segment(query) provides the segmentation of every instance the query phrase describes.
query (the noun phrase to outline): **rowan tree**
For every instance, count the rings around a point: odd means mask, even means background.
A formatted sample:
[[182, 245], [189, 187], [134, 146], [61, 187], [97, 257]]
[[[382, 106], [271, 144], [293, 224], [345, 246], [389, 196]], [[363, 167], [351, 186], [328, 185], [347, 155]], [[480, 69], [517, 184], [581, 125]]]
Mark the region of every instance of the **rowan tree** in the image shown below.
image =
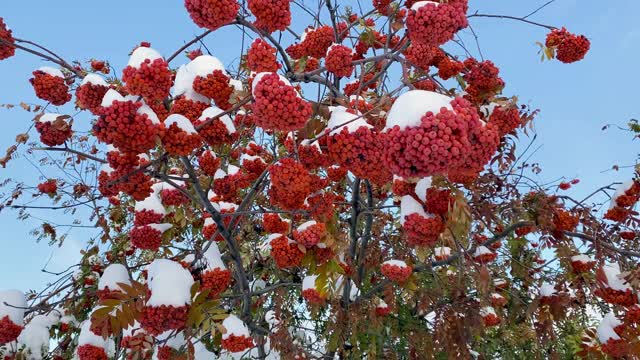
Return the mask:
[[[0, 355], [5, 359], [176, 359], [251, 358], [269, 359], [400, 358], [635, 358], [640, 356], [640, 282], [637, 202], [640, 198], [640, 177], [599, 187], [590, 196], [578, 200], [569, 194], [578, 179], [540, 185], [528, 176], [540, 169], [525, 158], [537, 111], [517, 102], [516, 94], [505, 94], [500, 65], [481, 58], [455, 57], [449, 50], [472, 21], [490, 18], [521, 22], [546, 30], [547, 38], [539, 42], [543, 59], [572, 63], [588, 56], [589, 38], [566, 29], [507, 15], [470, 12], [467, 0], [411, 1], [375, 1], [355, 9], [327, 0], [314, 5], [286, 1], [184, 0], [185, 10], [203, 32], [168, 55], [153, 48], [153, 39], [123, 39], [135, 44], [125, 68], [116, 69], [106, 60], [66, 60], [42, 44], [20, 38], [20, 29], [10, 30], [0, 17], [0, 58], [33, 55], [49, 63], [24, 77], [30, 81], [39, 104], [22, 108], [33, 113], [34, 126], [18, 136], [0, 163], [9, 169], [14, 155], [47, 153], [40, 163], [44, 177], [29, 184], [6, 180], [1, 209], [27, 219], [35, 209], [48, 209], [51, 215], [32, 234], [55, 245], [64, 241], [64, 226], [54, 220], [61, 215], [75, 218], [72, 226], [91, 228], [81, 260], [40, 292], [0, 291]], [[234, 28], [249, 39], [237, 63], [222, 64], [215, 48], [203, 46], [208, 36], [223, 27]], [[302, 29], [292, 22], [298, 13], [312, 14], [314, 22]], [[629, 131], [640, 134], [640, 126], [632, 121]]]

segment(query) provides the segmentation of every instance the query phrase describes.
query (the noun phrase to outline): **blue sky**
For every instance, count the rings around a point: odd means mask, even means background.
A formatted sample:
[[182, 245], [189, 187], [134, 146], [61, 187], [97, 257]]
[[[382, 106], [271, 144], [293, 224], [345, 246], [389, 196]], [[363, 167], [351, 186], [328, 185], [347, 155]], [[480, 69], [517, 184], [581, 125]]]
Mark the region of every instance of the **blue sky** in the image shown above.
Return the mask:
[[[623, 125], [631, 118], [640, 116], [640, 108], [637, 104], [637, 64], [640, 29], [636, 16], [640, 11], [640, 1], [625, 0], [603, 3], [599, 1], [558, 0], [531, 19], [558, 26], [564, 25], [572, 32], [585, 34], [592, 42], [591, 51], [583, 62], [567, 65], [553, 61], [540, 62], [536, 41], [544, 42], [546, 30], [510, 20], [475, 18], [471, 23], [479, 37], [484, 56], [497, 64], [507, 85], [505, 95], [517, 94], [521, 102], [542, 110], [535, 123], [540, 148], [533, 157], [542, 167], [541, 180], [553, 180], [562, 176], [579, 178], [582, 182], [571, 191], [579, 197], [609, 182], [627, 180], [632, 174], [631, 170], [601, 172], [615, 165], [633, 165], [637, 151], [629, 135], [615, 130], [601, 131], [602, 126], [609, 123]], [[14, 36], [42, 43], [69, 60], [107, 59], [119, 69], [127, 62], [129, 51], [141, 41], [150, 41], [154, 47], [167, 56], [185, 42], [202, 32], [190, 20], [180, 1], [163, 1], [151, 0], [95, 2], [68, 0], [55, 3], [43, 0], [7, 1], [0, 10], [0, 14], [14, 31]], [[49, 270], [60, 270], [73, 261], [86, 242], [87, 233], [78, 231], [72, 232], [63, 249], [50, 249], [45, 243], [38, 244], [27, 234], [36, 223], [16, 221], [14, 212], [4, 210], [0, 215], [2, 233], [0, 259], [0, 288], [36, 289], [54, 278], [39, 271], [49, 259]], [[46, 64], [30, 55], [20, 53], [15, 57], [0, 63], [0, 103], [37, 102], [28, 80], [32, 71]], [[470, 0], [470, 12], [523, 16], [545, 2], [537, 0]], [[236, 30], [230, 28], [217, 31], [205, 40], [207, 47], [226, 64], [236, 60], [241, 50], [241, 40]], [[19, 110], [0, 109], [0, 121], [4, 129], [0, 133], [1, 152], [11, 144], [15, 135], [25, 131], [31, 123], [31, 115]], [[33, 182], [34, 168], [22, 159], [17, 159], [0, 171], [1, 180], [11, 178]], [[294, 29], [300, 33], [303, 29], [304, 17], [294, 16]], [[64, 214], [43, 214], [61, 222]], [[462, 34], [468, 45], [475, 47], [468, 35]], [[90, 117], [81, 117], [78, 121], [90, 121]], [[180, 57], [174, 65], [187, 61]], [[351, 2], [338, 1], [343, 6]]]

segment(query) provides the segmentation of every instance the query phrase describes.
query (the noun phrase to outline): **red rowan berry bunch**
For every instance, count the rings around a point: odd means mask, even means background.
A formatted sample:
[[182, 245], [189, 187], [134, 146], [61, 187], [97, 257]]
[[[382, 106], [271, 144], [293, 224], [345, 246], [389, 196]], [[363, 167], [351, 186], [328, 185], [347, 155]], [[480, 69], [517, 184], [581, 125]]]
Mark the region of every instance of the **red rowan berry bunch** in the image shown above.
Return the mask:
[[309, 221], [299, 226], [292, 234], [294, 240], [307, 248], [311, 248], [318, 244], [325, 235], [326, 233], [326, 225], [323, 223], [318, 223], [314, 221]]
[[312, 305], [323, 305], [326, 301], [326, 297], [322, 295], [319, 291], [314, 288], [308, 288], [310, 289], [306, 289], [301, 292], [302, 297], [306, 300], [306, 302]]
[[445, 224], [440, 216], [426, 217], [416, 213], [414, 213], [405, 217], [403, 227], [407, 243], [410, 246], [425, 247], [432, 247], [437, 241], [440, 235], [445, 229]]
[[223, 292], [227, 289], [231, 282], [231, 271], [227, 269], [223, 269], [218, 267], [211, 270], [207, 270], [201, 274], [201, 281], [202, 289], [209, 290], [209, 298], [216, 298]]
[[391, 180], [391, 175], [385, 167], [380, 165], [383, 155], [379, 133], [367, 126], [360, 126], [354, 131], [350, 131], [349, 126], [343, 126], [339, 132], [331, 134], [327, 139], [328, 151], [333, 162], [343, 166], [357, 176], [365, 179], [369, 179], [376, 184], [383, 184]]
[[21, 333], [23, 329], [23, 327], [19, 325], [14, 323], [7, 315], [0, 319], [0, 345], [6, 344], [16, 340]]
[[40, 141], [46, 145], [51, 146], [55, 146], [63, 144], [72, 137], [72, 132], [71, 125], [65, 120], [69, 117], [67, 116], [56, 114], [47, 113], [38, 117], [35, 125], [36, 129], [40, 135]]
[[122, 79], [126, 84], [127, 91], [132, 94], [144, 97], [147, 101], [151, 102], [155, 100], [161, 100], [165, 98], [169, 95], [169, 91], [172, 85], [172, 74], [168, 67], [168, 63], [163, 58], [157, 58], [153, 59], [147, 58], [137, 66], [130, 65], [123, 69], [123, 74]]
[[0, 17], [0, 61], [11, 57], [15, 55], [15, 47], [11, 46], [15, 41], [12, 35], [12, 31], [8, 28], [4, 22], [2, 17]]
[[207, 108], [202, 114], [195, 124], [196, 128], [199, 128], [198, 132], [205, 142], [211, 146], [216, 146], [233, 143], [239, 136], [231, 119], [226, 115], [220, 117], [219, 115], [222, 111], [217, 108]]
[[340, 196], [334, 194], [329, 192], [319, 192], [321, 193], [314, 194], [308, 197], [306, 201], [307, 205], [305, 210], [309, 211], [312, 218], [317, 221], [324, 222], [329, 221], [333, 216], [335, 212], [334, 202], [340, 201]]
[[193, 22], [200, 27], [215, 30], [222, 26], [230, 23], [234, 20], [238, 13], [239, 5], [235, 0], [185, 0], [185, 6]]
[[437, 64], [438, 70], [438, 75], [442, 80], [447, 80], [458, 75], [464, 68], [464, 64], [454, 59], [450, 59], [447, 55]]
[[106, 353], [104, 348], [95, 346], [90, 344], [79, 345], [76, 351], [77, 351], [78, 359], [81, 360], [108, 360], [108, 357]]
[[619, 234], [620, 238], [624, 239], [625, 240], [634, 240], [636, 237], [636, 233], [632, 231], [621, 231]]
[[102, 142], [113, 145], [122, 151], [127, 151], [135, 153], [144, 153], [156, 146], [156, 138], [158, 134], [158, 126], [147, 114], [137, 111], [141, 108], [142, 103], [129, 100], [125, 101], [114, 100], [111, 104], [104, 107], [98, 112], [100, 116], [93, 126], [93, 131], [96, 137]]
[[515, 107], [504, 107], [496, 107], [492, 112], [489, 118], [489, 122], [497, 126], [499, 133], [501, 137], [507, 134], [511, 133], [516, 129], [521, 126], [522, 122], [518, 109]]
[[441, 61], [447, 59], [443, 52], [437, 47], [422, 43], [412, 43], [404, 52], [406, 59], [416, 66], [424, 70], [428, 70], [429, 67], [434, 65], [439, 66]]
[[391, 0], [373, 0], [372, 2], [374, 7], [378, 12], [379, 13], [384, 16], [389, 16], [393, 10], [390, 6], [391, 2]]
[[638, 304], [638, 299], [636, 294], [630, 289], [615, 289], [607, 286], [599, 288], [594, 292], [595, 295], [601, 298], [606, 302], [610, 304], [628, 307]]
[[492, 327], [496, 326], [500, 324], [501, 320], [495, 312], [493, 308], [489, 307], [481, 309], [480, 314], [482, 318], [484, 326], [487, 327]]
[[153, 224], [157, 223], [161, 223], [165, 215], [152, 210], [144, 209], [142, 210], [136, 210], [134, 216], [135, 214], [134, 225], [137, 226], [141, 226]]
[[575, 273], [584, 273], [589, 272], [594, 269], [595, 265], [596, 265], [596, 261], [584, 256], [573, 256], [571, 259], [571, 267]]
[[43, 67], [33, 72], [34, 77], [29, 80], [35, 91], [37, 97], [50, 103], [57, 106], [63, 105], [71, 100], [71, 94], [69, 92], [69, 88], [65, 81], [63, 73], [59, 70], [47, 67]]
[[557, 237], [562, 237], [564, 231], [574, 231], [579, 222], [578, 216], [574, 215], [567, 211], [562, 209], [558, 209], [554, 212], [553, 217], [554, 235]]
[[489, 60], [478, 62], [476, 59], [470, 58], [464, 61], [465, 74], [462, 76], [468, 85], [466, 89], [467, 94], [465, 97], [471, 101], [479, 104], [501, 92], [505, 85], [504, 81], [499, 76], [499, 69]]
[[238, 192], [243, 189], [251, 185], [250, 178], [243, 172], [239, 171], [234, 173], [230, 173], [221, 177], [216, 176], [214, 181], [213, 188], [214, 192], [219, 196], [225, 201], [234, 201], [238, 200]]
[[206, 150], [198, 158], [198, 163], [203, 173], [208, 176], [214, 176], [216, 172], [220, 167], [221, 159], [215, 156], [215, 155], [212, 151]]
[[255, 15], [256, 19], [254, 23], [256, 27], [269, 33], [277, 31], [284, 31], [291, 24], [291, 14], [290, 5], [288, 0], [249, 0], [247, 3], [250, 11]]
[[403, 261], [395, 260], [390, 260], [383, 263], [381, 267], [381, 273], [390, 280], [396, 282], [403, 283], [407, 281], [413, 272], [413, 269]]
[[629, 346], [628, 342], [624, 339], [618, 339], [610, 338], [603, 344], [601, 344], [601, 350], [606, 354], [614, 358], [623, 358], [628, 355], [629, 351]]
[[318, 59], [311, 57], [307, 57], [303, 59], [298, 59], [294, 61], [294, 66], [295, 72], [310, 72], [319, 69], [320, 65], [320, 63]]
[[377, 81], [371, 81], [375, 77], [374, 73], [368, 72], [363, 77], [363, 81], [357, 80], [353, 82], [346, 84], [343, 90], [346, 96], [360, 95], [361, 93], [366, 91], [375, 89], [377, 85]]
[[438, 85], [433, 81], [429, 79], [423, 79], [413, 83], [413, 85], [416, 89], [420, 90], [431, 91], [435, 91], [438, 87]]
[[95, 60], [91, 60], [90, 64], [92, 71], [98, 72], [102, 72], [104, 74], [109, 74], [110, 70], [108, 65], [105, 61]]
[[300, 266], [303, 258], [305, 254], [300, 249], [298, 244], [285, 236], [280, 234], [274, 234], [270, 243], [271, 250], [270, 251], [270, 255], [274, 260], [278, 268], [283, 269]]
[[489, 263], [493, 261], [497, 258], [497, 253], [493, 252], [488, 248], [484, 246], [478, 246], [473, 256], [473, 260], [481, 264], [485, 264]]
[[229, 101], [234, 90], [234, 87], [230, 83], [230, 77], [225, 74], [222, 70], [217, 69], [205, 77], [201, 76], [196, 77], [193, 83], [193, 89], [198, 93], [206, 97], [213, 99], [216, 105], [224, 110], [229, 110], [232, 106]]
[[163, 145], [168, 154], [178, 156], [188, 156], [193, 150], [201, 145], [202, 141], [200, 137], [191, 123], [186, 117], [178, 114], [173, 114], [166, 119], [164, 124], [166, 128], [163, 132], [161, 137]]
[[297, 60], [305, 56], [310, 56], [317, 59], [324, 58], [329, 48], [335, 41], [334, 29], [330, 26], [326, 25], [313, 29], [307, 29], [302, 36], [300, 44], [294, 44], [287, 48], [287, 53], [293, 58]]
[[317, 142], [311, 143], [310, 145], [308, 141], [302, 141], [298, 147], [298, 156], [301, 163], [307, 168], [311, 170], [328, 165], [330, 160], [327, 155], [322, 152]]
[[302, 164], [290, 158], [286, 158], [281, 160], [271, 168], [271, 185], [268, 193], [272, 205], [277, 206], [284, 210], [294, 210], [302, 208], [305, 200], [308, 196], [324, 186], [324, 185], [319, 177], [310, 173]]
[[572, 63], [583, 59], [590, 48], [590, 41], [583, 35], [576, 35], [569, 32], [564, 27], [560, 29], [554, 29], [547, 35], [545, 47], [551, 48], [555, 50], [555, 58], [564, 63]]
[[157, 251], [160, 246], [162, 242], [162, 235], [165, 229], [161, 224], [148, 224], [150, 225], [137, 226], [133, 228], [129, 231], [129, 239], [132, 246], [138, 249]]
[[242, 165], [242, 171], [245, 176], [248, 182], [253, 182], [266, 170], [268, 166], [266, 162], [261, 158], [257, 156], [252, 156], [244, 155], [241, 157]]
[[325, 65], [328, 71], [339, 77], [350, 77], [354, 70], [354, 66], [352, 63], [352, 51], [349, 47], [342, 45], [335, 44], [330, 46], [327, 52], [325, 61]]
[[185, 96], [178, 96], [174, 101], [171, 108], [171, 114], [179, 114], [184, 116], [190, 120], [191, 122], [195, 124], [202, 113], [206, 109], [210, 106], [208, 103], [190, 99]]
[[311, 115], [312, 111], [310, 104], [299, 96], [295, 88], [290, 85], [286, 80], [281, 79], [279, 75], [274, 73], [261, 73], [263, 74], [254, 85], [253, 94], [255, 102], [252, 107], [255, 118], [256, 125], [268, 130], [274, 130], [286, 132], [290, 131], [297, 130], [303, 127]]
[[269, 233], [276, 233], [285, 234], [289, 233], [290, 224], [287, 220], [282, 219], [280, 215], [276, 213], [264, 213], [262, 219], [262, 225], [264, 230]]
[[170, 206], [179, 206], [184, 205], [189, 203], [189, 198], [180, 190], [170, 186], [170, 187], [160, 190], [160, 197], [163, 205]]
[[152, 335], [158, 335], [169, 330], [180, 330], [184, 328], [187, 319], [189, 307], [187, 306], [181, 306], [162, 305], [158, 306], [146, 306], [143, 311], [140, 323], [147, 332]]
[[38, 190], [43, 194], [54, 195], [57, 193], [57, 181], [54, 179], [50, 179], [46, 181], [37, 185]]
[[428, 213], [439, 215], [443, 217], [446, 217], [455, 200], [451, 194], [451, 191], [447, 189], [437, 189], [432, 187], [427, 189], [426, 195], [425, 207]]
[[98, 176], [98, 190], [105, 196], [115, 196], [121, 191], [129, 195], [136, 201], [141, 201], [148, 197], [152, 190], [151, 187], [152, 185], [151, 178], [147, 175], [141, 172], [136, 172], [138, 169], [134, 167], [127, 167], [115, 170], [111, 169], [103, 169]]
[[88, 110], [95, 115], [98, 115], [102, 100], [109, 89], [109, 85], [100, 76], [93, 74], [88, 74], [83, 80], [81, 85], [76, 90], [76, 104], [81, 109]]
[[454, 35], [460, 30], [468, 26], [466, 14], [459, 6], [454, 6], [448, 3], [437, 4], [430, 2], [426, 2], [421, 6], [416, 8], [412, 7], [407, 16], [406, 25], [409, 37], [413, 43], [421, 43], [433, 46], [439, 46], [453, 39]]
[[239, 336], [232, 334], [227, 337], [228, 338], [223, 338], [221, 341], [222, 348], [232, 353], [236, 353], [241, 352], [254, 347], [254, 343], [251, 337], [243, 335]]
[[330, 181], [334, 182], [338, 182], [344, 179], [349, 171], [344, 167], [335, 165], [326, 168], [327, 177]]
[[247, 52], [247, 67], [252, 71], [257, 73], [264, 72], [277, 72], [281, 65], [277, 62], [276, 49], [268, 44], [267, 42], [257, 37], [257, 39], [253, 41]]
[[392, 191], [394, 195], [399, 196], [403, 196], [413, 194], [415, 191], [415, 183], [411, 183], [400, 177], [394, 176], [392, 184]]
[[479, 125], [471, 127], [469, 132], [470, 152], [462, 160], [462, 164], [450, 170], [453, 173], [461, 173], [474, 176], [481, 172], [485, 165], [491, 158], [496, 151], [500, 143], [500, 136], [497, 127], [490, 123], [488, 125], [479, 120]]

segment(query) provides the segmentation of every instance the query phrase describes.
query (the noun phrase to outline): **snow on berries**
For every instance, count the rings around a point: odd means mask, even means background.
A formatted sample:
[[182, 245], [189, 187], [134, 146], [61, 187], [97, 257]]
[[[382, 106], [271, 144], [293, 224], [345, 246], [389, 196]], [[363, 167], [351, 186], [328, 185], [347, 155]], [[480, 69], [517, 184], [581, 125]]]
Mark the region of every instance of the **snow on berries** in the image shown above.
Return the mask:
[[215, 153], [209, 150], [205, 150], [198, 158], [198, 164], [203, 173], [208, 176], [214, 176], [217, 171], [220, 167], [221, 163], [221, 159], [216, 156]]
[[291, 22], [291, 13], [289, 0], [249, 0], [247, 3], [249, 10], [253, 13], [256, 18], [254, 25], [258, 28], [269, 33], [277, 31], [284, 31]]
[[405, 233], [407, 243], [411, 246], [423, 246], [430, 247], [434, 245], [445, 228], [445, 224], [441, 217], [426, 213], [423, 206], [412, 195], [407, 195], [402, 197], [400, 206], [401, 210], [400, 221]]
[[318, 289], [316, 286], [317, 275], [308, 275], [310, 276], [305, 276], [302, 282], [302, 296], [309, 304], [316, 305], [323, 305], [326, 300], [326, 295], [323, 289]]
[[68, 120], [70, 116], [50, 113], [45, 113], [36, 117], [36, 123], [35, 125], [36, 129], [40, 135], [40, 141], [46, 145], [53, 146], [61, 145], [71, 138], [72, 134], [71, 124]]
[[298, 244], [284, 235], [280, 234], [273, 234], [268, 237], [267, 242], [270, 248], [270, 254], [279, 269], [285, 269], [299, 266], [301, 265], [304, 254], [300, 249]]
[[473, 255], [473, 258], [476, 262], [484, 264], [491, 262], [496, 259], [497, 255], [496, 253], [491, 251], [490, 249], [485, 246], [478, 246], [475, 251]]
[[50, 103], [57, 106], [63, 105], [71, 100], [71, 95], [63, 73], [57, 69], [44, 66], [33, 72], [33, 77], [29, 80], [35, 91], [37, 97]]
[[196, 148], [200, 145], [202, 141], [192, 123], [184, 116], [177, 114], [172, 114], [164, 120], [165, 129], [161, 137], [163, 146], [164, 146], [168, 154], [178, 156], [187, 156]]
[[209, 29], [210, 30], [215, 30], [222, 26], [231, 23], [237, 15], [240, 5], [234, 0], [185, 0], [185, 7], [194, 23], [200, 27]]
[[203, 139], [211, 146], [217, 146], [225, 144], [229, 144], [235, 141], [239, 135], [235, 127], [231, 118], [227, 115], [223, 115], [223, 110], [217, 107], [210, 107], [205, 109], [195, 123], [196, 128], [198, 128], [198, 132]]
[[226, 331], [222, 336], [222, 348], [232, 353], [238, 353], [254, 347], [254, 343], [247, 327], [237, 316], [231, 314], [224, 319], [222, 325]]
[[310, 220], [300, 225], [297, 229], [293, 231], [293, 239], [307, 248], [311, 248], [318, 244], [326, 234], [326, 226], [322, 223], [318, 223], [314, 220]]
[[87, 110], [96, 115], [101, 106], [102, 100], [109, 89], [109, 85], [100, 75], [94, 74], [87, 74], [76, 90], [76, 104], [80, 109]]
[[626, 356], [630, 350], [629, 345], [620, 335], [620, 330], [623, 324], [615, 315], [613, 312], [608, 312], [604, 317], [596, 330], [596, 334], [601, 346], [602, 351], [612, 357], [619, 358]]
[[147, 106], [144, 103], [135, 101], [131, 99], [122, 97], [119, 93], [111, 88], [105, 95], [102, 102], [102, 107], [99, 111], [100, 116], [93, 126], [93, 131], [96, 137], [102, 142], [113, 145], [120, 150], [136, 153], [144, 153], [156, 146], [156, 141], [159, 131], [158, 127], [160, 123], [156, 114]]
[[15, 55], [15, 47], [11, 46], [15, 41], [12, 35], [12, 31], [8, 28], [4, 21], [2, 17], [0, 17], [0, 60], [4, 60], [11, 57]]
[[628, 307], [637, 304], [639, 300], [638, 295], [634, 293], [632, 288], [628, 282], [622, 277], [619, 265], [617, 264], [605, 264], [596, 271], [596, 278], [601, 286], [593, 293], [605, 301], [610, 304]]
[[398, 260], [387, 260], [382, 264], [380, 269], [382, 274], [390, 280], [400, 283], [403, 283], [407, 281], [413, 272], [413, 268], [405, 263], [404, 261]]
[[436, 260], [437, 261], [441, 261], [446, 260], [450, 255], [451, 257], [451, 248], [447, 247], [437, 247], [435, 248], [434, 249], [434, 256]]
[[545, 46], [553, 50], [556, 59], [564, 63], [572, 63], [583, 59], [590, 48], [590, 41], [583, 35], [576, 35], [569, 32], [564, 27], [560, 29], [553, 29], [547, 36]]
[[115, 294], [123, 292], [120, 284], [130, 285], [131, 283], [127, 269], [123, 264], [111, 264], [105, 268], [98, 282], [97, 295], [102, 300], [112, 298]]
[[76, 354], [79, 360], [108, 360], [110, 355], [115, 355], [113, 354], [109, 354], [109, 350], [113, 348], [113, 340], [106, 340], [100, 336], [91, 331], [91, 321], [87, 319], [81, 326], [78, 338], [78, 346], [76, 349]]
[[205, 76], [196, 76], [193, 83], [193, 89], [198, 93], [208, 98], [213, 99], [216, 105], [226, 111], [232, 107], [231, 103], [229, 102], [234, 89], [230, 82], [231, 78], [222, 70], [216, 69]]
[[161, 223], [165, 216], [167, 215], [167, 211], [163, 205], [158, 195], [152, 194], [141, 201], [136, 201], [134, 207], [134, 226], [141, 226], [156, 223]]
[[420, 1], [413, 4], [407, 16], [406, 25], [409, 37], [412, 42], [433, 46], [439, 46], [453, 39], [454, 35], [460, 30], [468, 26], [467, 18], [465, 13], [460, 7], [447, 3], [439, 3], [431, 1]]
[[163, 223], [161, 224], [150, 224], [133, 227], [129, 232], [129, 239], [132, 246], [139, 249], [157, 251], [162, 242], [162, 234], [173, 226], [167, 223]]
[[393, 174], [404, 177], [421, 177], [447, 173], [451, 171], [471, 169], [476, 170], [482, 169], [499, 146], [499, 136], [496, 128], [481, 121], [475, 108], [467, 100], [460, 98], [451, 99], [441, 94], [420, 90], [412, 90], [400, 96], [394, 103], [388, 114], [386, 127], [382, 137], [384, 150], [383, 159], [384, 163]]
[[328, 135], [326, 140], [329, 156], [333, 162], [344, 167], [359, 177], [371, 180], [374, 184], [382, 185], [390, 181], [393, 177], [384, 166], [380, 166], [383, 154], [382, 144], [379, 133], [360, 115], [352, 113], [343, 107], [336, 107], [332, 112], [325, 131]]
[[300, 163], [290, 158], [284, 158], [270, 168], [271, 185], [268, 192], [270, 203], [284, 210], [294, 210], [302, 208], [305, 200], [308, 196], [323, 187], [321, 179], [316, 175], [312, 174]]
[[225, 291], [231, 282], [231, 272], [226, 267], [221, 257], [221, 254], [217, 244], [214, 241], [208, 244], [209, 247], [203, 256], [206, 263], [206, 268], [201, 274], [201, 281], [202, 289], [210, 291], [208, 296], [211, 298], [217, 298], [221, 293]]
[[140, 322], [144, 329], [151, 334], [156, 335], [168, 330], [179, 330], [184, 327], [187, 319], [188, 309], [191, 302], [191, 295], [190, 291], [194, 281], [190, 272], [182, 267], [179, 263], [170, 260], [162, 259], [157, 259], [147, 266], [148, 286], [151, 294], [146, 303]]
[[190, 94], [194, 94], [199, 96], [189, 96], [189, 94], [182, 95], [178, 96], [173, 102], [171, 109], [171, 114], [179, 114], [184, 116], [189, 119], [194, 124], [200, 116], [201, 116], [202, 112], [210, 106], [210, 101], [204, 97], [192, 92]]
[[349, 47], [342, 45], [336, 44], [332, 44], [329, 48], [327, 52], [325, 61], [325, 65], [328, 71], [339, 77], [350, 77], [354, 69], [354, 65], [352, 63], [352, 51]]
[[252, 43], [247, 52], [247, 67], [252, 71], [257, 73], [264, 72], [277, 72], [281, 65], [277, 62], [276, 49], [260, 38], [256, 38]]
[[579, 255], [575, 255], [570, 258], [571, 267], [575, 273], [582, 273], [591, 271], [596, 265], [596, 261], [590, 258], [588, 255], [581, 254]]
[[21, 333], [23, 329], [24, 314], [27, 303], [24, 293], [17, 290], [5, 290], [0, 292], [0, 345], [2, 345], [15, 341]]
[[134, 50], [127, 65], [123, 70], [122, 80], [125, 82], [127, 91], [132, 94], [141, 96], [150, 102], [164, 99], [168, 96], [172, 83], [172, 74], [168, 67], [168, 64], [157, 51], [151, 48], [141, 46]]
[[491, 327], [499, 325], [501, 321], [500, 317], [496, 314], [495, 309], [492, 307], [489, 306], [481, 308], [479, 313], [483, 321], [485, 327]]
[[302, 99], [295, 88], [283, 77], [275, 73], [258, 73], [253, 80], [253, 87], [252, 92], [254, 99], [252, 107], [256, 125], [266, 130], [273, 130], [285, 132], [297, 130], [302, 128], [310, 117], [312, 113], [311, 105], [306, 101]]

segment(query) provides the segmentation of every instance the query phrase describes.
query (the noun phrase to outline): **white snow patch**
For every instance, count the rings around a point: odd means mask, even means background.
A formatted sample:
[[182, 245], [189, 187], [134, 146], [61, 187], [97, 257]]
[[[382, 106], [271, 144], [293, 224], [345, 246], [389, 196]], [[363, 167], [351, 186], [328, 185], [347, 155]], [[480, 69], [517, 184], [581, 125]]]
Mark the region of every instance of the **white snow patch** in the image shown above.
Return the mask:
[[164, 122], [167, 128], [174, 124], [180, 129], [188, 134], [198, 134], [192, 123], [185, 116], [178, 114], [171, 114], [166, 118]]
[[157, 51], [153, 49], [148, 47], [143, 47], [141, 46], [134, 50], [129, 59], [127, 65], [135, 68], [139, 68], [147, 59], [152, 62], [157, 59], [163, 59], [162, 55]]
[[61, 70], [52, 67], [46, 66], [44, 66], [39, 68], [38, 67], [37, 71], [40, 71], [52, 76], [62, 78], [64, 78], [64, 75]]
[[130, 284], [129, 274], [126, 267], [121, 264], [111, 264], [107, 267], [106, 267], [99, 281], [98, 285], [98, 289], [101, 290], [108, 288], [113, 291], [114, 290], [121, 290], [120, 286], [117, 284], [121, 283]]
[[222, 338], [225, 339], [229, 338], [230, 335], [240, 336], [244, 336], [249, 337], [250, 335], [249, 330], [242, 320], [236, 316], [231, 313], [222, 323], [223, 327], [226, 329], [226, 333], [222, 335]]
[[387, 120], [385, 129], [390, 129], [395, 126], [399, 126], [401, 130], [411, 127], [418, 127], [421, 123], [421, 119], [426, 113], [431, 112], [435, 114], [439, 113], [443, 107], [451, 111], [453, 109], [450, 103], [453, 99], [439, 93], [421, 90], [411, 90], [398, 97], [392, 106], [387, 116]]
[[89, 84], [108, 87], [109, 85], [104, 79], [103, 77], [97, 74], [93, 73], [89, 73], [84, 77], [82, 83], [81, 81], [81, 85]]
[[400, 211], [400, 221], [402, 225], [404, 225], [405, 219], [408, 216], [412, 214], [417, 214], [425, 218], [429, 218], [429, 216], [425, 211], [422, 205], [410, 195], [406, 195], [401, 198]]
[[148, 275], [148, 284], [152, 294], [147, 303], [148, 306], [153, 306], [168, 305], [177, 307], [187, 305], [191, 303], [191, 298], [190, 289], [194, 282], [193, 278], [189, 271], [183, 268], [181, 264], [170, 260], [162, 259], [156, 259], [147, 267]]

